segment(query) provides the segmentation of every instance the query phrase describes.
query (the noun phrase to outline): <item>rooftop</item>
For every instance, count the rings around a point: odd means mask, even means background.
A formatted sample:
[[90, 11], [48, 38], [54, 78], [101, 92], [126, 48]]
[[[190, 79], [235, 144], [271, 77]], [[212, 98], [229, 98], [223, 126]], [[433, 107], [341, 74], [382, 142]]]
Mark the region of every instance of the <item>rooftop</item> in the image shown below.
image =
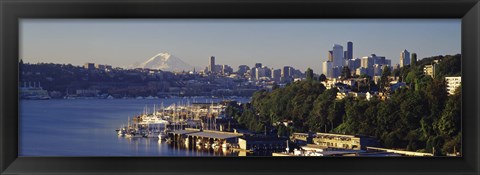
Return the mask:
[[225, 139], [234, 138], [244, 136], [241, 134], [232, 133], [228, 132], [212, 131], [204, 131], [200, 132], [196, 132], [185, 134], [189, 136], [205, 137], [210, 138]]

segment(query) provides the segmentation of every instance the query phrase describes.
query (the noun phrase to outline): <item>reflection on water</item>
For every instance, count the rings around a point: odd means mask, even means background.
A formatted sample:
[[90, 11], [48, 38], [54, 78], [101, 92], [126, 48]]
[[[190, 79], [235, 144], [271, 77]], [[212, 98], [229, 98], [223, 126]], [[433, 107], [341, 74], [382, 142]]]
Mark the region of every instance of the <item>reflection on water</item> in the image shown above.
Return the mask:
[[[99, 99], [97, 100], [55, 100], [35, 101], [21, 100], [19, 114], [19, 156], [236, 156], [242, 153], [219, 150], [215, 151], [211, 149], [206, 150], [190, 148], [188, 149], [177, 145], [160, 142], [155, 138], [140, 138], [136, 139], [119, 137], [114, 130], [126, 123], [129, 116], [137, 115], [142, 112], [145, 105], [152, 106], [163, 102], [165, 106], [179, 102], [186, 103], [187, 101], [194, 102], [190, 99], [172, 99], [150, 100], [105, 100]], [[248, 99], [238, 99], [244, 102]], [[200, 99], [204, 101], [210, 99]]]

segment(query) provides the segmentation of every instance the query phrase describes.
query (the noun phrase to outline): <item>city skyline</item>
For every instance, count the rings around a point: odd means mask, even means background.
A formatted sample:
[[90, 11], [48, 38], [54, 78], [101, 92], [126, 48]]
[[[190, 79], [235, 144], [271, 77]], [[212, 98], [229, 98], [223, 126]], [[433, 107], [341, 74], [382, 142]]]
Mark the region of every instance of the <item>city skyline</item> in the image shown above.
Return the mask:
[[334, 44], [342, 45], [346, 50], [348, 41], [353, 41], [353, 58], [359, 58], [373, 54], [384, 56], [392, 61], [392, 65], [399, 63], [400, 54], [404, 49], [418, 54], [418, 59], [431, 56], [460, 53], [460, 20], [432, 20], [428, 19], [402, 20], [324, 20], [271, 20], [195, 20], [191, 19], [135, 20], [51, 20], [35, 20], [29, 19], [20, 21], [20, 58], [27, 62], [35, 63], [40, 62], [67, 63], [78, 65], [82, 65], [86, 62], [94, 62], [100, 64], [108, 64], [117, 67], [126, 67], [136, 63], [140, 63], [161, 52], [167, 52], [178, 57], [188, 64], [202, 69], [208, 66], [210, 56], [215, 56], [217, 64], [224, 64], [229, 65], [236, 70], [239, 65], [247, 65], [251, 67], [256, 63], [261, 63], [268, 67], [278, 69], [288, 65], [301, 70], [306, 70], [309, 66], [317, 74], [321, 73], [322, 62], [328, 60], [328, 52]]

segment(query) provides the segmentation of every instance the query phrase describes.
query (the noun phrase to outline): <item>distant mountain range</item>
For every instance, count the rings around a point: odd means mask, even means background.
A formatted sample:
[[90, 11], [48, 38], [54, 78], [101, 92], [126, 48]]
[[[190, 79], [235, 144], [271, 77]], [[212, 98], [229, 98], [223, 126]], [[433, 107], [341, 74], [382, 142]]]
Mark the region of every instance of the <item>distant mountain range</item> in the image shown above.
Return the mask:
[[165, 71], [177, 72], [186, 71], [191, 71], [195, 68], [194, 67], [186, 63], [179, 58], [171, 54], [166, 52], [162, 52], [152, 57], [146, 61], [142, 63], [137, 63], [127, 67], [132, 68], [140, 68], [157, 69]]

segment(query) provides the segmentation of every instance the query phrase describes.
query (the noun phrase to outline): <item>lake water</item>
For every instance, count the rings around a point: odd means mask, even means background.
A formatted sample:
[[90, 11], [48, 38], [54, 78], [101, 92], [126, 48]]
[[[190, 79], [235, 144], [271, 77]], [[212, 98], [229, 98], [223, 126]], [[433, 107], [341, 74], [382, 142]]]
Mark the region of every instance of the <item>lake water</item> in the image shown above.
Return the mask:
[[[221, 153], [210, 151], [189, 150], [181, 148], [177, 148], [164, 142], [158, 142], [158, 139], [152, 138], [149, 139], [145, 138], [131, 139], [118, 136], [114, 129], [119, 128], [122, 124], [126, 124], [129, 116], [133, 116], [141, 113], [146, 105], [151, 109], [155, 103], [158, 107], [163, 102], [165, 107], [174, 103], [200, 102], [221, 101], [221, 99], [194, 99], [174, 98], [172, 99], [138, 100], [134, 99], [120, 99], [110, 100], [102, 99], [80, 100], [20, 100], [19, 109], [19, 156], [235, 156], [239, 153]], [[246, 102], [248, 99], [244, 98], [240, 98], [236, 101]]]

